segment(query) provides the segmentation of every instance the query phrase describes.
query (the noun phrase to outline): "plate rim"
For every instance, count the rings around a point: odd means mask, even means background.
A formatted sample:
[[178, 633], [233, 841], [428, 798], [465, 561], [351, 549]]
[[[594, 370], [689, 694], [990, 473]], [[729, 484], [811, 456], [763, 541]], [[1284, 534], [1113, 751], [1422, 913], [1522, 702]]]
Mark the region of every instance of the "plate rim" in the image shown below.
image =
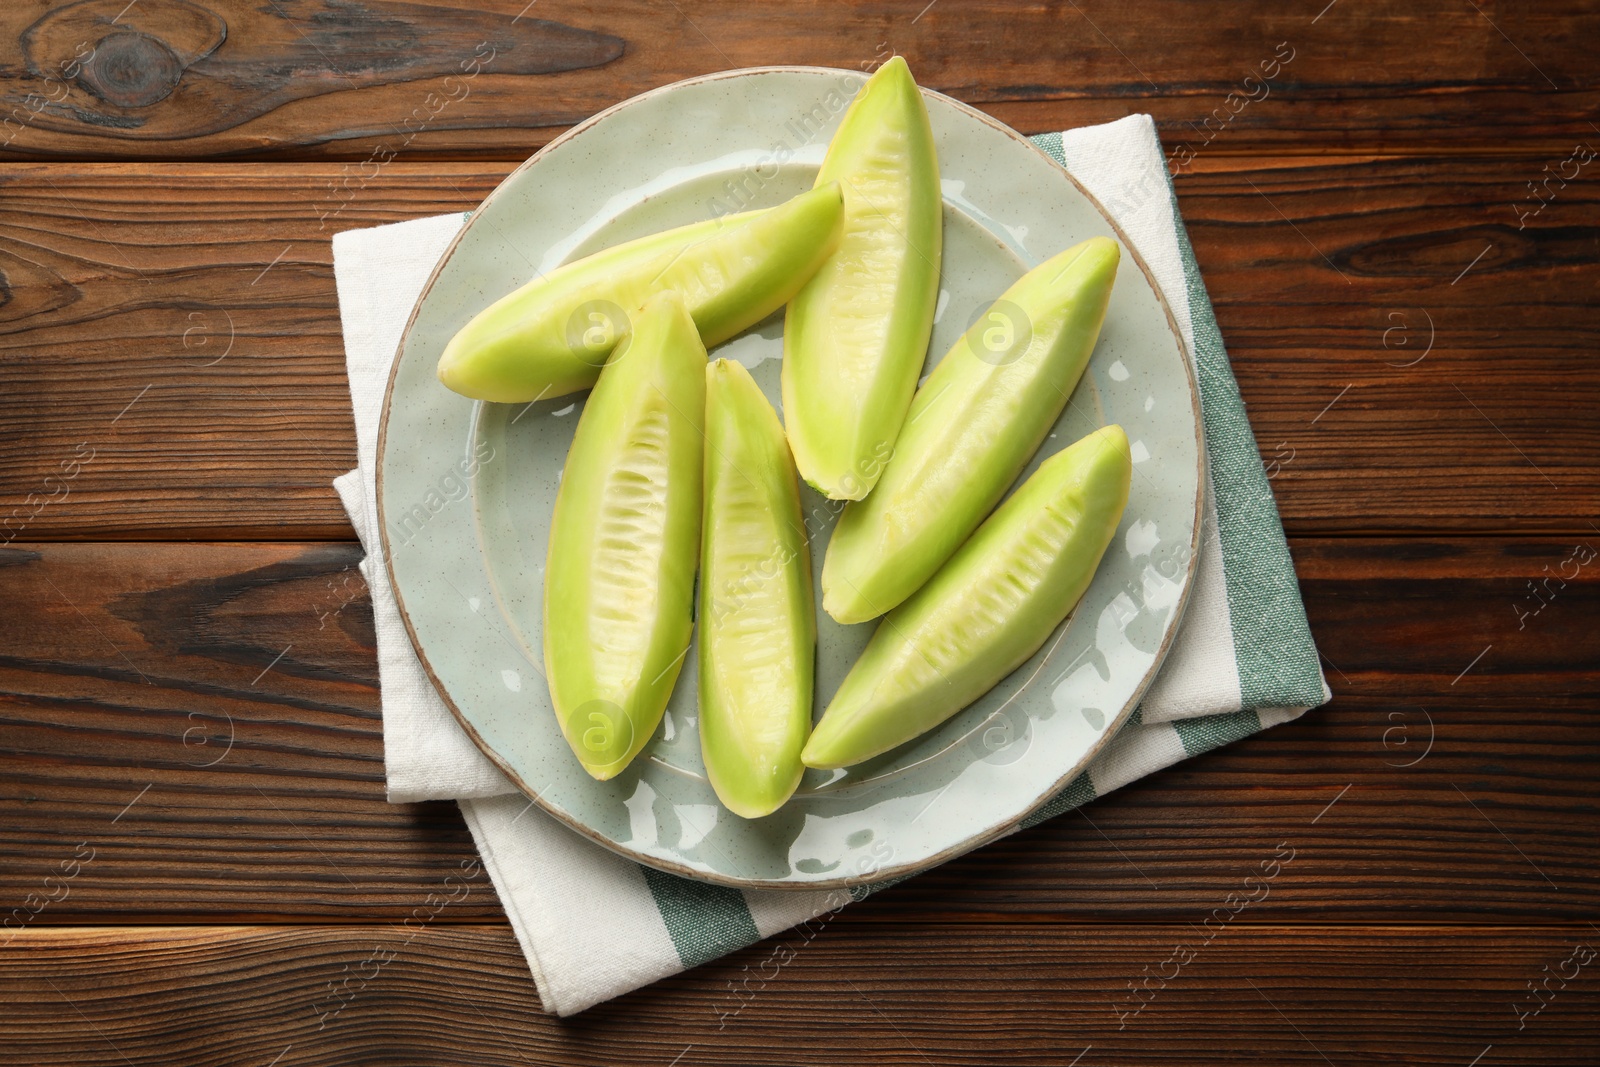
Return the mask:
[[416, 320], [436, 281], [481, 211], [514, 180], [549, 151], [577, 138], [616, 112], [654, 97], [693, 85], [769, 73], [794, 73], [871, 76], [849, 68], [781, 64], [729, 69], [683, 79], [657, 87], [615, 103], [552, 139], [511, 171], [479, 203], [440, 256], [413, 305], [397, 344], [386, 382], [376, 446], [374, 493], [376, 498], [379, 541], [391, 592], [412, 648], [436, 693], [475, 745], [527, 799], [563, 825], [616, 854], [649, 867], [692, 880], [736, 888], [804, 892], [849, 889], [905, 878], [942, 864], [1010, 834], [1062, 792], [1123, 728], [1161, 669], [1183, 625], [1195, 583], [1202, 538], [1209, 462], [1199, 387], [1192, 356], [1166, 294], [1143, 257], [1119, 223], [1063, 165], [1018, 131], [952, 96], [918, 85], [923, 95], [939, 99], [1037, 154], [1074, 187], [1107, 223], [1146, 280], [1161, 307], [1180, 354], [1189, 391], [1197, 454], [1195, 509], [1187, 561], [1173, 618], [1145, 673], [1125, 703], [1083, 755], [1018, 815], [917, 860], [860, 874], [804, 881], [740, 877], [697, 868], [625, 847], [549, 803], [480, 734], [459, 707], [434, 669], [414, 626], [393, 567], [385, 510], [384, 477], [388, 425], [399, 368]]

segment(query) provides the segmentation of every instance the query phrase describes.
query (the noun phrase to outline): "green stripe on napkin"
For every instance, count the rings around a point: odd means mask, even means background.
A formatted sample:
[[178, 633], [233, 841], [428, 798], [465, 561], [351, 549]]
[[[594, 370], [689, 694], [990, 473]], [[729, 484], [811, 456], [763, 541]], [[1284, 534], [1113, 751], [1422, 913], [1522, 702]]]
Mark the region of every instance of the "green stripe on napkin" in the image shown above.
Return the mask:
[[760, 936], [743, 893], [733, 888], [683, 878], [645, 866], [640, 866], [677, 953], [685, 968], [691, 968], [759, 940]]
[[[1258, 732], [1263, 728], [1258, 711], [1247, 709], [1235, 713], [1201, 717], [1184, 720], [1175, 720], [1171, 724], [1178, 735], [1186, 754], [1191, 758]], [[1321, 692], [1319, 679], [1318, 698]]]
[[1325, 699], [1318, 655], [1310, 633], [1282, 526], [1257, 446], [1169, 177], [1168, 184], [1177, 239], [1185, 270], [1206, 436], [1217, 508], [1231, 623], [1244, 708], [1313, 706]]

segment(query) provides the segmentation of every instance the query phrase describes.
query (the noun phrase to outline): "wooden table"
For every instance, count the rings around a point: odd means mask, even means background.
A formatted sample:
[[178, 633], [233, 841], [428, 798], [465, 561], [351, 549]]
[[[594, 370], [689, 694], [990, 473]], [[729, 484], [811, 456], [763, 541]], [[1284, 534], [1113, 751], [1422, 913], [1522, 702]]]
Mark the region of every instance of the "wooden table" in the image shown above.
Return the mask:
[[[6, 1063], [211, 1064], [1289, 1063], [1574, 1064], [1600, 1062], [1600, 633], [1600, 159], [1600, 4], [1567, 0], [1296, 0], [1292, 3], [854, 0], [796, 3], [484, 0], [471, 8], [374, 0], [97, 0], [55, 7], [35, 0], [4, 6], [0, 192], [0, 512], [8, 540], [0, 564], [0, 1050]], [[1276, 492], [1335, 701], [1300, 720], [1170, 770], [853, 906], [816, 934], [759, 945], [562, 1022], [545, 1016], [493, 890], [481, 879], [414, 938], [398, 924], [474, 851], [454, 804], [386, 805], [371, 620], [352, 532], [328, 482], [355, 462], [328, 239], [335, 231], [471, 207], [523, 158], [569, 124], [643, 89], [718, 69], [778, 62], [856, 66], [903, 52], [921, 80], [1032, 134], [1150, 111], [1174, 157], [1181, 202]], [[1172, 952], [1284, 845], [1294, 861], [1191, 960]], [[399, 955], [351, 998], [340, 991], [378, 945]]]

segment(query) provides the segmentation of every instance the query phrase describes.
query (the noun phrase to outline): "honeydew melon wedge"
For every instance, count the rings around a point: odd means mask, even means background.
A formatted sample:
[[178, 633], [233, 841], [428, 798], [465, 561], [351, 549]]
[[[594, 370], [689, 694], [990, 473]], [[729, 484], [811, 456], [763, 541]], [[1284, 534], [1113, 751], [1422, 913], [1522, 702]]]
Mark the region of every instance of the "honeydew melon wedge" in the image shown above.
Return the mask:
[[844, 223], [837, 249], [788, 305], [781, 390], [785, 425], [799, 473], [814, 488], [833, 499], [860, 499], [872, 490], [893, 448], [924, 363], [937, 300], [942, 243], [942, 203], [935, 145], [924, 101], [903, 59], [895, 56], [870, 78], [841, 120], [817, 178], [818, 187], [837, 181], [844, 193]]
[[1025, 274], [959, 339], [918, 390], [892, 455], [874, 491], [864, 500], [846, 505], [830, 539], [822, 574], [824, 610], [841, 623], [862, 623], [897, 606], [928, 580], [990, 512], [1036, 452], [1061, 413], [1089, 361], [1101, 329], [1120, 260], [1119, 246], [1110, 238], [1096, 237], [1069, 248]]
[[1124, 430], [1112, 424], [1097, 431], [1051, 457], [991, 516], [930, 581], [884, 619], [833, 698], [802, 752], [802, 761], [812, 768], [851, 766], [921, 735], [984, 694], [1036, 652], [1081, 598], [1113, 536], [1128, 499], [1132, 459]]
[[681, 294], [705, 345], [714, 346], [747, 329], [789, 301], [837, 245], [844, 203], [838, 185], [825, 183], [772, 209], [706, 221], [632, 241], [563, 266], [506, 295], [475, 316], [447, 343], [436, 370], [441, 383], [472, 400], [522, 402], [552, 398], [593, 386], [618, 341], [629, 331], [629, 318], [651, 293], [671, 288]]
[[795, 469], [778, 417], [746, 369], [738, 363], [718, 358], [706, 368], [706, 429], [699, 621], [699, 732], [707, 775], [722, 803], [737, 815], [753, 819], [772, 813], [792, 795], [804, 771], [799, 754], [810, 732], [816, 631], [810, 559]]
[[692, 630], [693, 583], [699, 556], [706, 353], [684, 300], [671, 290], [652, 296], [634, 316], [634, 328], [606, 366], [585, 405], [566, 462], [551, 520], [544, 588], [544, 662], [552, 703], [565, 737], [590, 775], [604, 781], [624, 769], [655, 732], [682, 666]]

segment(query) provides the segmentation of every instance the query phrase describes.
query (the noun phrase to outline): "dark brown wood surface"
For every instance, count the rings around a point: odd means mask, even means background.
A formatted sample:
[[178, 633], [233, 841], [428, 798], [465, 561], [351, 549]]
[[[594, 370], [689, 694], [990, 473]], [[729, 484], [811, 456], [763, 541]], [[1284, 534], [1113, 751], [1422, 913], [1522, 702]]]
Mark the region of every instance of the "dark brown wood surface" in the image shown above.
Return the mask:
[[[1575, 921], [1599, 914], [1600, 782], [1583, 772], [1600, 756], [1600, 735], [1590, 724], [1600, 677], [1599, 568], [1585, 571], [1535, 616], [1527, 586], [1570, 555], [1566, 540], [1296, 540], [1305, 598], [1337, 700], [1317, 714], [1145, 780], [1085, 814], [1052, 821], [899, 886], [885, 898], [916, 914], [1029, 913], [1113, 920], [1184, 919], [1230, 893], [1241, 872], [1288, 834], [1324, 875], [1280, 886], [1258, 915], [1375, 922], [1404, 918]], [[0, 551], [7, 591], [39, 612], [0, 618], [0, 729], [7, 739], [0, 774], [12, 787], [0, 800], [0, 852], [19, 858], [0, 871], [0, 899], [25, 897], [85, 840], [96, 856], [37, 923], [339, 920], [351, 910], [398, 922], [445, 870], [471, 854], [471, 842], [450, 805], [386, 805], [370, 619], [354, 544], [127, 544], [39, 545]], [[449, 915], [477, 922], [500, 915], [494, 895], [481, 886]], [[1346, 784], [1336, 810], [1312, 821]]]
[[[372, 153], [521, 159], [557, 132], [625, 98], [676, 80], [736, 67], [798, 64], [858, 68], [896, 52], [905, 55], [923, 84], [980, 107], [1029, 134], [1100, 122], [1141, 110], [1156, 115], [1170, 143], [1203, 151], [1432, 148], [1563, 150], [1590, 134], [1600, 95], [1592, 43], [1600, 34], [1600, 14], [1582, 0], [1527, 5], [1496, 0], [1338, 0], [1332, 5], [1169, 0], [1124, 4], [1062, 0], [1025, 4], [994, 0], [821, 0], [755, 7], [737, 0], [498, 3], [395, 3], [378, 0], [272, 0], [261, 4], [173, 0], [86, 0], [57, 6], [34, 0], [7, 7], [0, 33], [12, 46], [0, 74], [0, 99], [12, 117], [0, 137], [19, 156], [166, 159], [251, 155], [369, 159]], [[1233, 91], [1250, 104], [1226, 104]]]
[[[216, 4], [190, 0], [29, 1], [0, 11], [0, 763], [0, 1058], [26, 1064], [672, 1063], [1589, 1064], [1600, 1060], [1600, 563], [1562, 581], [1563, 561], [1600, 547], [1600, 160], [1553, 179], [1579, 147], [1600, 150], [1600, 4], [1371, 0], [1275, 4], [831, 0], [800, 4], [303, 0]], [[482, 879], [415, 938], [396, 925], [473, 847], [453, 804], [387, 805], [371, 617], [352, 533], [328, 482], [355, 463], [329, 243], [335, 231], [471, 207], [537, 145], [609, 104], [685, 76], [764, 63], [866, 65], [903, 52], [921, 80], [1030, 133], [1153, 113], [1282, 513], [1334, 702], [1297, 721], [1177, 766], [854, 905], [810, 939], [784, 935], [563, 1022], [545, 1017], [492, 887]], [[1282, 842], [1296, 857], [1268, 895], [1179, 967], [1173, 949]], [[332, 992], [377, 946], [397, 955], [347, 1003]]]
[[[1273, 462], [1279, 506], [1291, 532], [1590, 532], [1600, 521], [1600, 380], [1591, 372], [1600, 343], [1600, 292], [1593, 264], [1600, 251], [1600, 183], [1574, 184], [1519, 232], [1514, 197], [1530, 163], [1518, 157], [1268, 157], [1203, 158], [1179, 182], [1180, 197], [1264, 456]], [[334, 231], [471, 207], [505, 175], [510, 164], [392, 164], [346, 205], [326, 191], [339, 169], [327, 164], [222, 164], [14, 164], [0, 172], [0, 281], [10, 299], [0, 309], [0, 462], [16, 494], [50, 495], [61, 462], [92, 455], [72, 484], [30, 518], [20, 536], [36, 540], [190, 537], [262, 540], [353, 537], [330, 481], [356, 463], [328, 239]], [[1522, 299], [1505, 299], [1510, 284], [1528, 286]]]
[[[1600, 995], [1580, 978], [1537, 999], [1525, 989], [1507, 990], [1499, 976], [1583, 972], [1573, 953], [1600, 940], [1589, 926], [1244, 925], [1195, 950], [1186, 963], [1165, 966], [1175, 947], [1196, 941], [1192, 924], [899, 919], [872, 900], [841, 914], [811, 939], [776, 938], [558, 1024], [538, 1015], [535, 988], [510, 931], [502, 925], [434, 925], [414, 936], [393, 926], [80, 928], [33, 930], [16, 938], [17, 963], [0, 976], [0, 992], [13, 1015], [52, 1020], [18, 1049], [37, 1065], [104, 1063], [205, 1065], [390, 1063], [456, 1065], [471, 1048], [473, 1063], [585, 1065], [699, 1063], [1049, 1064], [1088, 1063], [1182, 1064], [1258, 1062], [1276, 1064], [1412, 1063], [1453, 1067], [1473, 1061], [1553, 1067], [1592, 1065], [1591, 1025]], [[1141, 1007], [1128, 988], [1157, 970], [1168, 978], [1150, 983]]]

